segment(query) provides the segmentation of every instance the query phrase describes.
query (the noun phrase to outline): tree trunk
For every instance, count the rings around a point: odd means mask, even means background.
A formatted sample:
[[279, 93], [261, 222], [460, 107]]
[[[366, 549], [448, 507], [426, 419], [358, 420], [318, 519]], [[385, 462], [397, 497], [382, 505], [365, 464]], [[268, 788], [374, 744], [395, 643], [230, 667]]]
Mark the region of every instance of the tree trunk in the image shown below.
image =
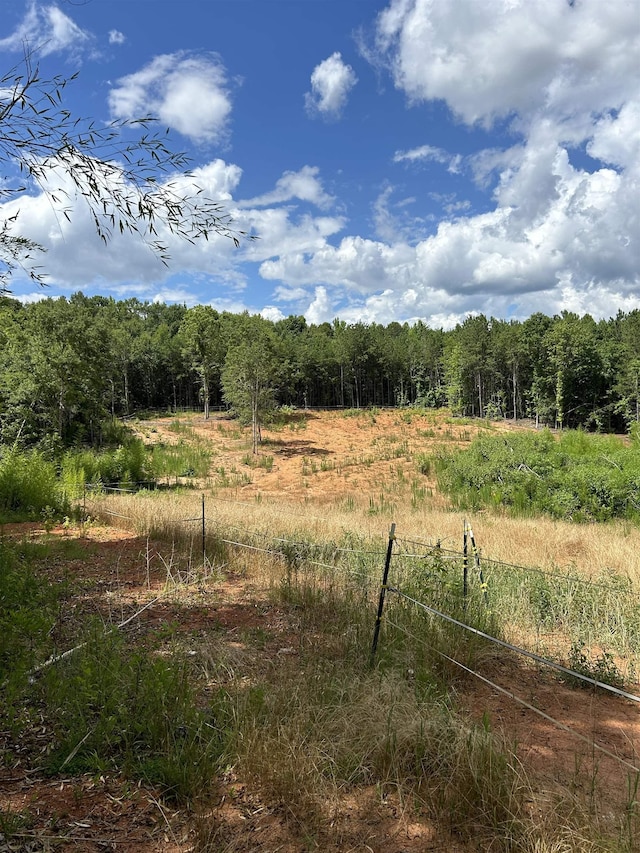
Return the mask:
[[203, 387], [204, 409], [204, 419], [207, 420], [209, 419], [209, 386], [208, 377], [205, 371], [203, 374]]
[[253, 390], [252, 411], [252, 451], [255, 456], [258, 452], [259, 434], [258, 402], [258, 390], [257, 381]]
[[128, 369], [128, 365], [125, 365], [123, 373], [124, 383], [125, 412], [126, 415], [129, 415], [129, 388]]

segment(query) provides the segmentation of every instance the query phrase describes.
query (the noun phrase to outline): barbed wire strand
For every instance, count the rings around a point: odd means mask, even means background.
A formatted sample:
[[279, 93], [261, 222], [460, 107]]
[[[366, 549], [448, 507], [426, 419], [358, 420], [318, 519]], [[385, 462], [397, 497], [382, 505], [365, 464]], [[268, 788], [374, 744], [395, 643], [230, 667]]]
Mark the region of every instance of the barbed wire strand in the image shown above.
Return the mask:
[[560, 729], [587, 744], [591, 749], [595, 749], [622, 764], [636, 773], [640, 773], [640, 769], [624, 759], [561, 722], [555, 719], [546, 713], [510, 691], [498, 685], [481, 674], [428, 644], [420, 638], [415, 636], [401, 626], [396, 624], [387, 618], [385, 621], [390, 625], [403, 633], [412, 640], [421, 644], [431, 651], [475, 677], [502, 694], [531, 711], [537, 714]]
[[[485, 567], [490, 565], [507, 569], [514, 569], [526, 573], [530, 572], [546, 576], [557, 580], [576, 583], [613, 592], [620, 592], [620, 590], [607, 584], [571, 575], [564, 575], [556, 573], [538, 567], [515, 564], [482, 555], [479, 548], [481, 561]], [[420, 555], [423, 559], [436, 558], [454, 561], [455, 560], [464, 561], [464, 553], [451, 549], [441, 548], [437, 544], [420, 542], [402, 537], [398, 537], [397, 541], [419, 547], [429, 549], [430, 553]], [[640, 595], [640, 593], [630, 592], [634, 595]]]
[[555, 669], [565, 674], [640, 704], [640, 697], [603, 682], [597, 680], [541, 656], [533, 652], [526, 650], [500, 639], [493, 637], [478, 629], [474, 628], [415, 599], [396, 588], [389, 586], [388, 591], [396, 594], [420, 608], [482, 638], [542, 664]]
[[330, 565], [315, 561], [308, 560], [304, 561], [309, 565], [311, 565], [329, 569], [334, 573], [339, 573], [343, 575], [347, 575], [362, 580], [373, 580], [370, 574], [366, 573], [358, 572], [343, 567]]
[[[327, 545], [322, 543], [315, 543], [297, 542], [297, 541], [279, 537], [269, 537], [271, 541], [281, 542], [294, 545], [298, 545], [305, 548], [312, 548], [321, 549], [327, 547]], [[382, 551], [367, 551], [363, 550], [338, 547], [337, 546], [332, 548], [335, 553], [340, 552], [371, 556], [380, 556], [384, 557], [386, 552]]]
[[[280, 537], [273, 537], [257, 531], [253, 531], [241, 526], [225, 523], [225, 528], [238, 531], [252, 537], [259, 537], [263, 539], [267, 539], [272, 542], [279, 542], [295, 546], [304, 549], [308, 549], [313, 548], [319, 550], [327, 547], [327, 543], [317, 543], [303, 542]], [[341, 552], [367, 556], [375, 556], [384, 557], [385, 552], [371, 551], [344, 548], [335, 546], [331, 548], [336, 553]], [[215, 524], [220, 521], [207, 518], [207, 522]]]
[[452, 561], [461, 562], [464, 558], [461, 556], [444, 556], [429, 554], [417, 554], [401, 552], [396, 552], [393, 556], [397, 558], [416, 559], [422, 560], [431, 559], [438, 559], [444, 561]]
[[283, 558], [285, 555], [281, 552], [255, 546], [244, 543], [226, 539], [221, 538], [217, 541], [223, 542], [222, 543], [264, 553]]
[[124, 519], [134, 521], [136, 520], [132, 517], [110, 511], [103, 508], [99, 508], [99, 512], [107, 515]]
[[[327, 546], [320, 544], [299, 542], [278, 537], [265, 537], [263, 534], [237, 526], [227, 524], [226, 527], [255, 537], [266, 538], [273, 542], [280, 542], [297, 546], [302, 548], [313, 547], [320, 549]], [[253, 549], [276, 555], [285, 556], [282, 552], [268, 549], [262, 549], [244, 543], [223, 539], [219, 539], [224, 543]], [[333, 548], [334, 551], [366, 556], [384, 556], [383, 552], [360, 551], [355, 549]], [[123, 515], [100, 507], [99, 511], [111, 516], [134, 521], [133, 517]], [[178, 519], [172, 523], [176, 524], [202, 521], [202, 516], [186, 519]], [[216, 522], [205, 517], [205, 521], [211, 524]], [[323, 565], [319, 563], [313, 563], [317, 565]], [[314, 561], [306, 561], [312, 563]]]
[[[572, 670], [562, 665], [534, 653], [498, 639], [442, 613], [415, 599], [398, 589], [391, 586], [387, 588], [417, 606], [464, 629], [544, 665], [548, 666], [576, 678], [633, 701], [640, 703], [640, 697], [634, 695], [613, 686]], [[219, 539], [223, 543], [283, 558], [287, 556], [281, 552], [226, 539]], [[129, 520], [135, 520], [130, 517], [107, 510], [100, 510], [109, 515]], [[274, 537], [271, 541], [279, 541], [306, 547], [308, 543], [301, 543]], [[242, 527], [228, 526], [253, 536], [259, 535]], [[325, 564], [315, 563], [335, 571], [336, 567]], [[359, 552], [351, 549], [349, 553], [359, 553], [368, 555], [375, 552]], [[413, 555], [397, 555], [405, 558]], [[201, 519], [194, 517], [194, 522]], [[416, 541], [410, 544], [421, 544]]]
[[[610, 585], [570, 575], [560, 575], [537, 567], [514, 564], [481, 555], [483, 566], [502, 567], [506, 569], [515, 569], [522, 572], [530, 572], [545, 576], [561, 582], [571, 582], [616, 593], [622, 591]], [[402, 553], [395, 555], [408, 559], [432, 559], [436, 558], [452, 562], [464, 560], [464, 554], [453, 549], [446, 549], [432, 543], [427, 543], [398, 536], [396, 540], [398, 544], [403, 543], [425, 548], [437, 553], [415, 554]], [[384, 556], [384, 552], [371, 552], [355, 549], [340, 548], [336, 550], [360, 554], [370, 554], [374, 556]], [[255, 503], [238, 501], [217, 497], [213, 500], [244, 506], [256, 507]], [[279, 539], [272, 537], [270, 541], [281, 541], [303, 546], [320, 548], [325, 546], [310, 543], [300, 543], [293, 540]], [[288, 515], [303, 518], [313, 518], [317, 520], [330, 521], [324, 517], [301, 514], [289, 511]], [[227, 524], [227, 527], [252, 535], [262, 535], [238, 526]], [[135, 490], [108, 487], [110, 491], [129, 493], [135, 493]], [[87, 487], [100, 489], [107, 487], [88, 483]], [[640, 593], [629, 590], [629, 594], [640, 597]], [[184, 521], [199, 521], [201, 517]], [[140, 481], [146, 483], [151, 481]], [[128, 516], [117, 516], [124, 518]]]

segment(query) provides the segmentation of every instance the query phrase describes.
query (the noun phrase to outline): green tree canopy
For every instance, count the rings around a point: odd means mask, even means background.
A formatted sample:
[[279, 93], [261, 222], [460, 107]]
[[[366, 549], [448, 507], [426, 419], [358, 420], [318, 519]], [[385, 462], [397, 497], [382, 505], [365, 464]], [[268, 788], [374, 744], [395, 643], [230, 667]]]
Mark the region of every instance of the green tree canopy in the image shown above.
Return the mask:
[[256, 327], [254, 337], [250, 337], [229, 349], [222, 374], [222, 382], [224, 397], [236, 415], [243, 421], [252, 425], [252, 450], [256, 455], [261, 439], [261, 426], [269, 417], [276, 407], [276, 393], [279, 380], [286, 374], [287, 366], [284, 362], [275, 336]]

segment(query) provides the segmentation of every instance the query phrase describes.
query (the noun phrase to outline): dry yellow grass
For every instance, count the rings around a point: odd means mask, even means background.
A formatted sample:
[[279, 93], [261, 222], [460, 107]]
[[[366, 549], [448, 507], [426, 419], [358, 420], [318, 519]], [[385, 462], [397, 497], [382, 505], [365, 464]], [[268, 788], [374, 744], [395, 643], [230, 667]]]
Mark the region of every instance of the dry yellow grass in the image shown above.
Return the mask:
[[[227, 539], [247, 542], [247, 532], [258, 536], [267, 548], [273, 536], [302, 541], [368, 543], [383, 551], [391, 522], [396, 522], [398, 539], [443, 543], [443, 547], [461, 550], [464, 514], [448, 509], [446, 499], [437, 492], [435, 482], [419, 475], [414, 454], [432, 452], [444, 444], [466, 444], [483, 425], [446, 422], [446, 415], [404, 418], [396, 411], [346, 417], [333, 413], [313, 416], [303, 429], [264, 433], [269, 443], [262, 448], [262, 456], [273, 456], [271, 469], [247, 464], [248, 438], [233, 422], [219, 416], [206, 423], [190, 417], [184, 422], [211, 445], [213, 458], [209, 479], [190, 491], [98, 497], [88, 508], [91, 513], [107, 510], [131, 518], [115, 520], [135, 527], [141, 533], [155, 530], [177, 538], [179, 531], [189, 531], [197, 554], [201, 527], [198, 520], [201, 512], [201, 491], [205, 494], [207, 531]], [[548, 570], [559, 567], [595, 580], [605, 569], [630, 577], [640, 590], [640, 529], [625, 523], [578, 525], [543, 518], [515, 519], [487, 511], [468, 517], [484, 556]], [[609, 696], [585, 699], [552, 679], [536, 679], [534, 688], [528, 668], [514, 668], [512, 672], [500, 668], [495, 680], [601, 743], [610, 746], [621, 731], [630, 744], [629, 758], [635, 761], [633, 725]], [[522, 716], [521, 708], [467, 684], [466, 705], [475, 711], [489, 707], [495, 722], [516, 739], [533, 738], [532, 762], [541, 750], [537, 769], [564, 762], [570, 770], [579, 764], [573, 738]], [[300, 809], [307, 812], [322, 797], [331, 802], [331, 792], [306, 780], [321, 749], [308, 741], [308, 718], [302, 713], [302, 746], [295, 751], [295, 765], [285, 762], [272, 786], [288, 780], [300, 797], [311, 784], [316, 799], [301, 801]], [[273, 769], [273, 756], [283, 743], [296, 748], [295, 729], [283, 729], [282, 712], [268, 715], [275, 729], [263, 756], [255, 745], [267, 742], [263, 722], [247, 742], [253, 761]], [[268, 587], [284, 573], [282, 560], [275, 565], [243, 550], [233, 554], [233, 571], [241, 574], [245, 565], [250, 582]], [[559, 814], [557, 825], [550, 827], [548, 845], [537, 837], [524, 849], [537, 851], [605, 849], [573, 837]], [[282, 707], [290, 706], [293, 681], [284, 679], [284, 663], [278, 662], [277, 675], [282, 684]], [[168, 421], [141, 425], [161, 439]], [[247, 773], [262, 779], [262, 771], [249, 763]], [[349, 706], [344, 719], [362, 721]], [[291, 668], [302, 678], [306, 669], [293, 662]], [[488, 666], [498, 666], [497, 660], [487, 659]], [[416, 490], [424, 488], [424, 493], [416, 500]], [[355, 739], [348, 730], [347, 743]]]
[[[311, 537], [336, 541], [346, 533], [385, 543], [391, 522], [396, 522], [396, 537], [433, 543], [440, 538], [444, 547], [461, 550], [464, 513], [425, 508], [416, 511], [402, 506], [387, 514], [379, 513], [373, 515], [359, 509], [349, 511], [309, 502], [304, 505], [264, 498], [260, 502], [221, 497], [206, 491], [207, 528], [212, 524], [217, 533], [232, 534], [235, 528], [268, 537], [283, 536], [307, 540]], [[472, 523], [478, 546], [485, 556], [511, 563], [548, 569], [570, 566], [588, 578], [594, 578], [605, 569], [630, 577], [635, 584], [640, 584], [640, 531], [621, 522], [602, 525], [579, 525], [542, 518], [532, 519], [514, 519], [483, 513], [474, 517], [465, 516]], [[145, 499], [135, 496], [102, 496], [89, 503], [88, 510], [96, 514], [105, 509], [130, 517], [140, 531], [178, 525], [199, 535], [197, 524], [181, 524], [183, 519], [199, 517], [201, 513], [201, 498], [198, 492], [191, 494], [158, 493]]]

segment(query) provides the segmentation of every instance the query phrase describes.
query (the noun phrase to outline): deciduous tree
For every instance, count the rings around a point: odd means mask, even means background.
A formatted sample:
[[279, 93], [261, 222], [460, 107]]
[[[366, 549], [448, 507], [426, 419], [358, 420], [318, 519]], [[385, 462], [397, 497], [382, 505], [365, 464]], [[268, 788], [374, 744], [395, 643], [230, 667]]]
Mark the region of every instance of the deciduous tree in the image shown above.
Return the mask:
[[246, 338], [243, 342], [232, 347], [228, 351], [222, 376], [224, 398], [241, 420], [252, 424], [252, 452], [257, 454], [261, 436], [261, 426], [276, 407], [276, 392], [279, 378], [286, 373], [286, 367], [278, 350], [277, 342], [273, 334], [261, 333], [257, 327], [254, 335]]

